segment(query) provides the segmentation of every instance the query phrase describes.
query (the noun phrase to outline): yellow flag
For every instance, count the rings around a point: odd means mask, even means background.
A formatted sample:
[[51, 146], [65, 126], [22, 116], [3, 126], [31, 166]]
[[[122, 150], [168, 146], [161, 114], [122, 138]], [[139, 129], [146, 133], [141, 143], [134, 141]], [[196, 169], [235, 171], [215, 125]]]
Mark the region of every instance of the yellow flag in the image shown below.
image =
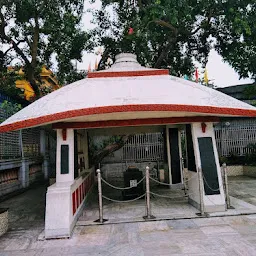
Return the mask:
[[204, 80], [205, 84], [209, 85], [208, 84], [208, 80], [209, 82], [208, 78], [208, 74], [207, 69], [205, 69], [204, 76]]

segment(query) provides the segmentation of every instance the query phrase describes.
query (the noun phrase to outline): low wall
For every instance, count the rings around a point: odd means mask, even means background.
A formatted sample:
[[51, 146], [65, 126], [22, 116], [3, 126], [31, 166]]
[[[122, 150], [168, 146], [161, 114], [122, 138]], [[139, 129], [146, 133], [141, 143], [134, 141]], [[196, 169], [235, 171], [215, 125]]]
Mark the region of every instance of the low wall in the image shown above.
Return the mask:
[[42, 164], [43, 164], [42, 159], [34, 157], [35, 158], [22, 158], [10, 160], [0, 161], [0, 197], [20, 190], [27, 187], [37, 181], [44, 179]]
[[94, 179], [95, 175], [94, 168], [84, 171], [78, 178], [77, 177], [71, 185], [70, 182], [59, 182], [52, 185], [47, 189], [46, 200], [45, 232], [46, 239], [57, 238], [70, 237], [72, 233], [75, 224], [82, 211], [84, 206], [91, 191], [94, 183]]
[[244, 166], [244, 170], [243, 171], [245, 172], [243, 172], [245, 176], [247, 176], [256, 178], [256, 166]]
[[238, 165], [236, 166], [227, 166], [227, 175], [230, 176], [240, 176], [245, 175], [243, 176], [255, 177], [256, 179], [256, 166], [248, 166]]
[[243, 167], [245, 166], [239, 165], [235, 166], [231, 166], [227, 165], [227, 176], [239, 176], [244, 175], [243, 171]]
[[79, 212], [82, 207], [83, 203], [85, 202], [92, 187], [93, 187], [95, 174], [94, 171], [94, 167], [93, 167], [83, 174], [78, 178], [75, 181], [72, 185], [71, 191], [72, 195], [72, 210], [74, 218], [76, 217], [76, 216]]

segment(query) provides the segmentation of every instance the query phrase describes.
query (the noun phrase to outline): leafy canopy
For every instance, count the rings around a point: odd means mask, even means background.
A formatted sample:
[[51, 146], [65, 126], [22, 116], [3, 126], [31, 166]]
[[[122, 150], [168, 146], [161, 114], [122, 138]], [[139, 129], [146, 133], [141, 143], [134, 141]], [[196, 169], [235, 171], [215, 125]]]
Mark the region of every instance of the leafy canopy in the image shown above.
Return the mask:
[[70, 82], [74, 79], [80, 78], [82, 74], [77, 74], [74, 60], [81, 60], [82, 56], [82, 52], [88, 45], [88, 34], [81, 30], [80, 24], [83, 12], [84, 0], [1, 0], [0, 13], [0, 45], [5, 50], [0, 52], [0, 62], [5, 66], [16, 63], [24, 68], [25, 73], [25, 77], [30, 83], [37, 96], [40, 96], [40, 73], [42, 65], [46, 64], [50, 69], [53, 65], [56, 67], [58, 80], [63, 84]]
[[[194, 70], [193, 61], [196, 60], [205, 65], [208, 59], [209, 53], [212, 48], [216, 49], [231, 66], [239, 73], [241, 77], [251, 77], [255, 78], [256, 74], [256, 48], [256, 21], [256, 4], [255, 0], [118, 0], [102, 0], [102, 8], [98, 11], [93, 11], [94, 21], [97, 26], [92, 32], [93, 39], [96, 45], [103, 45], [105, 50], [102, 60], [98, 68], [102, 69], [108, 56], [113, 58], [116, 53], [127, 51], [136, 53], [141, 63], [159, 68], [170, 68], [171, 73], [177, 75], [191, 74]], [[127, 32], [131, 26], [134, 30], [134, 34], [130, 35]]]

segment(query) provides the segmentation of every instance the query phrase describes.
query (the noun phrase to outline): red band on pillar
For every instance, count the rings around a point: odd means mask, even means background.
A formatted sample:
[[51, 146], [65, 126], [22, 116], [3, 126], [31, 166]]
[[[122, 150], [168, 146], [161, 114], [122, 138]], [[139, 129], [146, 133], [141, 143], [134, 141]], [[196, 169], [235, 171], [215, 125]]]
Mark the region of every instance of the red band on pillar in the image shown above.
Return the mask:
[[67, 129], [62, 129], [62, 137], [65, 142], [67, 138]]
[[207, 125], [205, 123], [201, 123], [202, 132], [205, 133]]

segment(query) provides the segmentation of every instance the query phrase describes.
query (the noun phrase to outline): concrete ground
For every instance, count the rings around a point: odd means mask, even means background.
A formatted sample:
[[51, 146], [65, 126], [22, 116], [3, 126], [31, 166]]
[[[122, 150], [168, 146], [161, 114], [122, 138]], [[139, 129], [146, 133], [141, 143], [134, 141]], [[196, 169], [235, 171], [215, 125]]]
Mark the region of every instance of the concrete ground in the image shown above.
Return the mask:
[[[31, 190], [1, 203], [0, 207], [9, 207], [10, 221], [10, 228], [8, 232], [0, 238], [0, 255], [8, 256], [9, 255], [16, 256], [22, 255], [27, 256], [38, 255], [42, 256], [61, 255], [132, 255], [140, 256], [141, 255], [205, 255], [220, 255], [218, 256], [230, 255], [234, 256], [239, 255], [256, 255], [256, 214], [236, 216], [172, 220], [114, 224], [108, 224], [96, 226], [76, 226], [72, 237], [68, 239], [49, 240], [39, 241], [38, 237], [42, 232], [44, 228], [44, 213], [45, 187], [41, 187]], [[243, 196], [243, 199], [249, 203], [255, 203], [256, 193], [256, 179], [240, 177], [230, 178], [230, 191], [233, 196]]]

